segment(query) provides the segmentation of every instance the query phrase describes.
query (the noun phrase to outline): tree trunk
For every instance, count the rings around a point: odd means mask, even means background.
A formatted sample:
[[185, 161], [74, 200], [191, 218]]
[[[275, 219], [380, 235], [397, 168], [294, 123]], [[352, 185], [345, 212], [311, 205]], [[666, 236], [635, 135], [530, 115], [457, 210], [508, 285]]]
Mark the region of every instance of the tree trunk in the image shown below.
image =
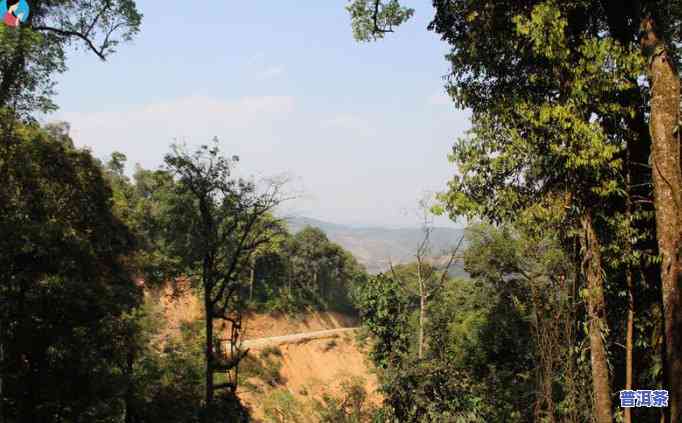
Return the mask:
[[253, 263], [250, 270], [249, 291], [249, 301], [252, 302], [253, 300], [253, 294], [255, 275], [255, 263]]
[[[628, 312], [626, 336], [626, 379], [625, 390], [632, 390], [633, 386], [633, 360], [634, 326], [634, 287], [632, 277], [632, 271], [631, 266], [628, 265], [627, 273], [626, 277], [627, 281], [628, 295]], [[631, 408], [625, 408], [624, 415], [625, 423], [632, 423]]]
[[[628, 164], [628, 170], [626, 176], [626, 182], [628, 193], [626, 197], [626, 212], [627, 228], [625, 244], [626, 252], [626, 282], [628, 293], [628, 313], [626, 329], [626, 379], [625, 390], [633, 390], [633, 359], [634, 337], [634, 325], [635, 307], [634, 298], [635, 294], [634, 290], [632, 256], [632, 239], [633, 235], [631, 231], [633, 230], [632, 221], [631, 182], [631, 174], [630, 172], [631, 162], [628, 148], [626, 155], [626, 160]], [[624, 408], [624, 417], [625, 423], [632, 423], [632, 412], [631, 408]]]
[[130, 348], [126, 355], [126, 375], [128, 380], [127, 385], [125, 397], [125, 423], [136, 423], [135, 411], [133, 403], [134, 396], [133, 385], [133, 368], [135, 356], [134, 351]]
[[213, 362], [214, 358], [213, 353], [213, 317], [211, 300], [209, 292], [204, 293], [205, 321], [205, 330], [206, 334], [205, 353], [205, 359], [206, 363], [205, 372], [205, 406], [204, 423], [211, 423], [211, 419], [210, 417], [214, 393], [213, 366]]
[[682, 170], [680, 166], [680, 150], [678, 129], [680, 98], [680, 80], [671, 58], [667, 54], [663, 40], [659, 39], [653, 19], [647, 17], [642, 24], [644, 35], [642, 39], [642, 46], [650, 64], [651, 108], [650, 129], [652, 141], [652, 155], [654, 194], [654, 204], [656, 212], [657, 237], [661, 261], [661, 276], [665, 331], [665, 384], [669, 391], [669, 422], [682, 422], [682, 314], [680, 310], [680, 278], [682, 271], [682, 259], [679, 254], [682, 243], [682, 198], [679, 193], [682, 188]]
[[542, 390], [542, 395], [538, 394], [536, 401], [535, 413], [537, 421], [548, 421], [554, 423], [556, 419], [554, 414], [555, 410], [555, 406], [553, 400], [553, 385], [554, 363], [555, 359], [554, 354], [554, 346], [553, 342], [557, 339], [557, 335], [552, 328], [551, 332], [548, 326], [555, 323], [545, 320], [540, 311], [543, 307], [543, 303], [539, 292], [538, 291], [535, 278], [529, 277], [527, 280], [531, 295], [532, 312], [534, 317], [535, 341], [537, 350], [539, 366], [538, 367], [538, 385]]
[[597, 423], [612, 423], [612, 407], [606, 349], [604, 339], [607, 327], [606, 316], [606, 306], [604, 296], [600, 246], [599, 241], [593, 227], [592, 217], [589, 213], [582, 217], [583, 233], [583, 270], [587, 283], [588, 294], [587, 298], [592, 379], [595, 402], [595, 414]]
[[[576, 332], [575, 328], [576, 316], [575, 317], [578, 277], [577, 273], [570, 278], [570, 285], [565, 277], [561, 277], [562, 287], [562, 291], [567, 292], [567, 303], [564, 305], [562, 326], [564, 331], [564, 338], [565, 342], [564, 347], [566, 351], [566, 359], [564, 365], [564, 371], [566, 375], [566, 394], [565, 396], [569, 403], [578, 405], [578, 394], [576, 386], [576, 362], [575, 358]], [[575, 423], [579, 423], [579, 417], [578, 406], [569, 407], [567, 422]]]
[[4, 372], [4, 341], [5, 343], [3, 328], [3, 324], [4, 314], [0, 314], [0, 423], [5, 423], [4, 402], [3, 380]]
[[418, 275], [418, 279], [420, 299], [419, 329], [418, 348], [418, 356], [421, 360], [423, 358], [424, 348], [424, 327], [426, 316], [425, 305], [426, 307], [425, 289], [421, 266], [421, 260], [419, 260], [417, 267]]

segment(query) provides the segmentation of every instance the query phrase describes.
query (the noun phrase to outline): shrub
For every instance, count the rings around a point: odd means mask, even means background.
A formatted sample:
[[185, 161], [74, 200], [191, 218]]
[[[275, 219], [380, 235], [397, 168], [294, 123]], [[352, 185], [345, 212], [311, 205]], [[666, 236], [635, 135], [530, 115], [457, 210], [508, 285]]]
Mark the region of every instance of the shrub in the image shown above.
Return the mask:
[[268, 354], [261, 360], [248, 354], [240, 363], [240, 370], [242, 379], [247, 379], [251, 377], [255, 377], [272, 386], [275, 386], [283, 382], [280, 372], [282, 366], [281, 362], [271, 358]]
[[302, 420], [302, 416], [300, 413], [301, 405], [293, 396], [290, 392], [284, 389], [278, 389], [273, 391], [264, 399], [263, 406], [265, 417], [267, 422], [276, 423], [296, 422]]
[[341, 383], [342, 398], [335, 398], [325, 394], [322, 402], [317, 401], [316, 405], [318, 415], [321, 423], [363, 423], [372, 421], [375, 411], [373, 406], [367, 402], [367, 393], [364, 387], [365, 381], [360, 377], [353, 377]]

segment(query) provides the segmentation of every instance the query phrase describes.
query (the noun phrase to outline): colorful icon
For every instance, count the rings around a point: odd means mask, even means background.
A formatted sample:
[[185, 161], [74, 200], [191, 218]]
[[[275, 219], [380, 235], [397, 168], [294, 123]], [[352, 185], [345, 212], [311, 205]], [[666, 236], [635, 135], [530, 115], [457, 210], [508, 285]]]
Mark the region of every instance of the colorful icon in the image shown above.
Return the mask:
[[0, 13], [3, 17], [3, 21], [6, 26], [13, 27], [18, 27], [21, 23], [25, 23], [27, 20], [30, 12], [30, 8], [26, 0], [0, 0]]

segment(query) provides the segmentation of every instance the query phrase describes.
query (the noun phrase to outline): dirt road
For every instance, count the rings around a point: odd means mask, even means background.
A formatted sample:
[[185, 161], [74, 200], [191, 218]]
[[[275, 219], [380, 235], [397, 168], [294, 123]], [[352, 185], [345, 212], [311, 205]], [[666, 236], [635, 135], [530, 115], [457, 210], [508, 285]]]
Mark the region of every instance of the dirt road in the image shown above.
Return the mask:
[[357, 330], [358, 326], [351, 328], [344, 328], [327, 330], [279, 336], [248, 340], [243, 342], [243, 348], [252, 348], [256, 349], [265, 347], [297, 342], [312, 339], [319, 339], [323, 338], [334, 337], [340, 334]]

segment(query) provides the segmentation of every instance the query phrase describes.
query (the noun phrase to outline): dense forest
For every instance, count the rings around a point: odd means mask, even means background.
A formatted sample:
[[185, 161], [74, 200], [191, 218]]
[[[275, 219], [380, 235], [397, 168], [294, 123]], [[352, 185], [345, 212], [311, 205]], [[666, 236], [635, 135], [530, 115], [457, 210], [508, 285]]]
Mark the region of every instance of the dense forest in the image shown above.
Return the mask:
[[[319, 406], [320, 422], [682, 422], [682, 152], [680, 148], [680, 59], [682, 55], [682, 1], [433, 0], [434, 16], [428, 28], [449, 44], [447, 89], [455, 106], [471, 111], [471, 130], [454, 144], [449, 156], [454, 175], [434, 202], [421, 201], [423, 241], [414, 248], [414, 262], [392, 265], [383, 273], [371, 275], [350, 254], [314, 227], [292, 233], [277, 211], [291, 198], [285, 178], [253, 179], [238, 173], [240, 158], [222, 151], [219, 139], [194, 148], [173, 144], [157, 170], [137, 167], [132, 175], [126, 173], [126, 155], [117, 151], [104, 161], [74, 144], [67, 123], [42, 123], [38, 118], [57, 109], [53, 101], [56, 76], [65, 71], [70, 46], [77, 44], [104, 61], [142, 31], [142, 16], [133, 0], [57, 1], [32, 0], [30, 14], [16, 27], [0, 24], [0, 422], [234, 422], [251, 420], [240, 399], [241, 371], [254, 359], [242, 342], [243, 316], [248, 312], [297, 314], [310, 310], [333, 310], [361, 317], [359, 341], [365, 345], [379, 381], [380, 404], [367, 404], [362, 387], [349, 385], [342, 399], [327, 398]], [[415, 11], [397, 0], [351, 0], [347, 6], [352, 34], [360, 43], [386, 38], [412, 17]], [[162, 290], [189, 290], [201, 300], [202, 318], [182, 328], [181, 336], [160, 343], [164, 323], [155, 300]], [[468, 221], [465, 239], [453, 239], [446, 260], [429, 260], [433, 214]], [[298, 421], [295, 409], [268, 417], [272, 421]], [[452, 263], [461, 261], [469, 277], [452, 277]]]

